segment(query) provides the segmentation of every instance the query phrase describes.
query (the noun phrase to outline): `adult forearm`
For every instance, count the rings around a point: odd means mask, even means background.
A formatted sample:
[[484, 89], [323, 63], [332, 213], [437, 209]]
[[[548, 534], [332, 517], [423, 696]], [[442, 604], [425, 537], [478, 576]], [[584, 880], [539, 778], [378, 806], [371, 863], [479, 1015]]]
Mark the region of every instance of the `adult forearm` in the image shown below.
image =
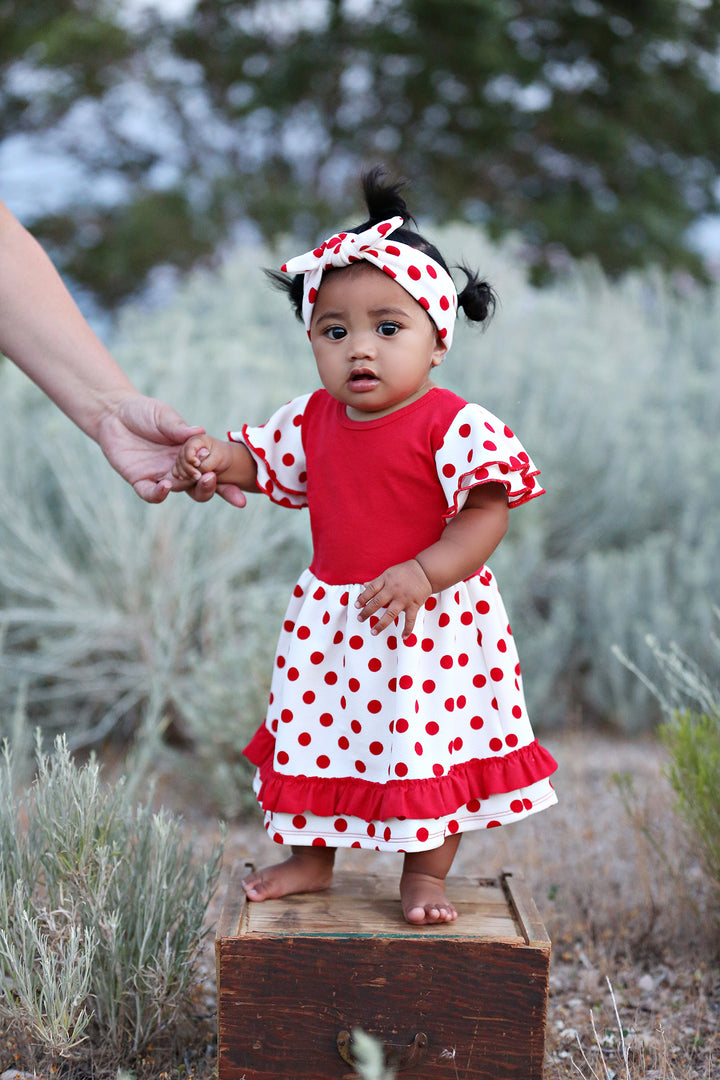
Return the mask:
[[16, 220], [5, 206], [0, 202], [0, 350], [28, 375], [67, 415], [91, 437], [97, 438], [99, 424], [109, 411], [136, 390], [84, 319], [50, 260], [37, 242]]

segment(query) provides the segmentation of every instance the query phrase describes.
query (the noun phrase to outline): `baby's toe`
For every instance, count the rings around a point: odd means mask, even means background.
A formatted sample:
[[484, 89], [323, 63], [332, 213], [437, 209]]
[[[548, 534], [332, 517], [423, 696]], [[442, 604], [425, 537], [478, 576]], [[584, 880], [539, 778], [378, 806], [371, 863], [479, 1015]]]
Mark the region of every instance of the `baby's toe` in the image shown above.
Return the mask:
[[267, 887], [262, 875], [258, 874], [252, 874], [242, 880], [241, 885], [248, 899], [255, 901], [261, 901], [269, 898]]

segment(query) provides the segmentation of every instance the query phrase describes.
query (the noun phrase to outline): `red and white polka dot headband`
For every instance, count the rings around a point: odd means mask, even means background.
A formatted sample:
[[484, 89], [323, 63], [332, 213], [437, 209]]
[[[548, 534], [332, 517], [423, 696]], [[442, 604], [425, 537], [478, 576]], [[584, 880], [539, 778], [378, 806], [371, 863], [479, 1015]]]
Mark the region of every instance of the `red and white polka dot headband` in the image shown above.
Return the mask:
[[281, 268], [285, 273], [304, 274], [303, 319], [309, 334], [313, 310], [324, 271], [331, 268], [344, 267], [363, 259], [376, 266], [395, 280], [424, 307], [437, 327], [440, 336], [448, 349], [451, 345], [457, 309], [457, 293], [450, 274], [437, 262], [423, 252], [400, 242], [390, 243], [386, 238], [404, 223], [402, 217], [397, 216], [373, 226], [361, 233], [341, 233], [331, 236], [319, 247], [289, 260]]

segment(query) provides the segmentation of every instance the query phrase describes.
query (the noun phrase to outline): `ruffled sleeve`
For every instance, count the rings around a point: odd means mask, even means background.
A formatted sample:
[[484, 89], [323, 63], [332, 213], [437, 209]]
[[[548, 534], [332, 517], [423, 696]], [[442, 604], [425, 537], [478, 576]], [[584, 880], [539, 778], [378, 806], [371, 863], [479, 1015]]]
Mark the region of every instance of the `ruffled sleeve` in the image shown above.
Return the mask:
[[285, 507], [300, 508], [307, 506], [307, 480], [305, 456], [302, 434], [303, 415], [310, 394], [292, 400], [275, 412], [265, 424], [257, 427], [243, 426], [242, 431], [228, 431], [228, 438], [232, 441], [244, 443], [257, 463], [257, 486], [274, 502]]
[[466, 404], [456, 415], [435, 455], [436, 467], [447, 501], [446, 520], [454, 517], [464, 506], [468, 491], [475, 486], [490, 482], [501, 482], [507, 490], [509, 507], [515, 507], [545, 492], [538, 480], [539, 471], [520, 442], [508, 426], [492, 414], [477, 404]]

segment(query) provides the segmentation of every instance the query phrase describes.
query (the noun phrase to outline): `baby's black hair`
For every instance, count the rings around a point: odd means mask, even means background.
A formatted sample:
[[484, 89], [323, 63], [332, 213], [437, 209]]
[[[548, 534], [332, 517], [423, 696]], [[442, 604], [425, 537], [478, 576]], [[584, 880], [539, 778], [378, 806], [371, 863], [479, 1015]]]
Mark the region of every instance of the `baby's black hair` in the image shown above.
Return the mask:
[[[449, 273], [449, 269], [443, 257], [436, 247], [415, 231], [405, 226], [409, 222], [416, 223], [409, 211], [402, 193], [406, 183], [402, 180], [393, 182], [388, 179], [385, 167], [380, 165], [364, 173], [360, 179], [369, 217], [362, 223], [342, 231], [354, 233], [361, 232], [382, 221], [395, 216], [402, 216], [404, 224], [393, 232], [393, 238], [399, 242], [426, 253]], [[463, 311], [467, 319], [474, 322], [483, 322], [491, 317], [496, 305], [496, 295], [489, 283], [481, 279], [479, 275], [461, 263], [457, 268], [465, 274], [466, 280], [465, 286], [458, 294], [458, 308]], [[275, 286], [286, 292], [298, 319], [303, 320], [302, 309], [304, 281], [304, 274], [291, 275], [271, 270], [264, 271]]]

